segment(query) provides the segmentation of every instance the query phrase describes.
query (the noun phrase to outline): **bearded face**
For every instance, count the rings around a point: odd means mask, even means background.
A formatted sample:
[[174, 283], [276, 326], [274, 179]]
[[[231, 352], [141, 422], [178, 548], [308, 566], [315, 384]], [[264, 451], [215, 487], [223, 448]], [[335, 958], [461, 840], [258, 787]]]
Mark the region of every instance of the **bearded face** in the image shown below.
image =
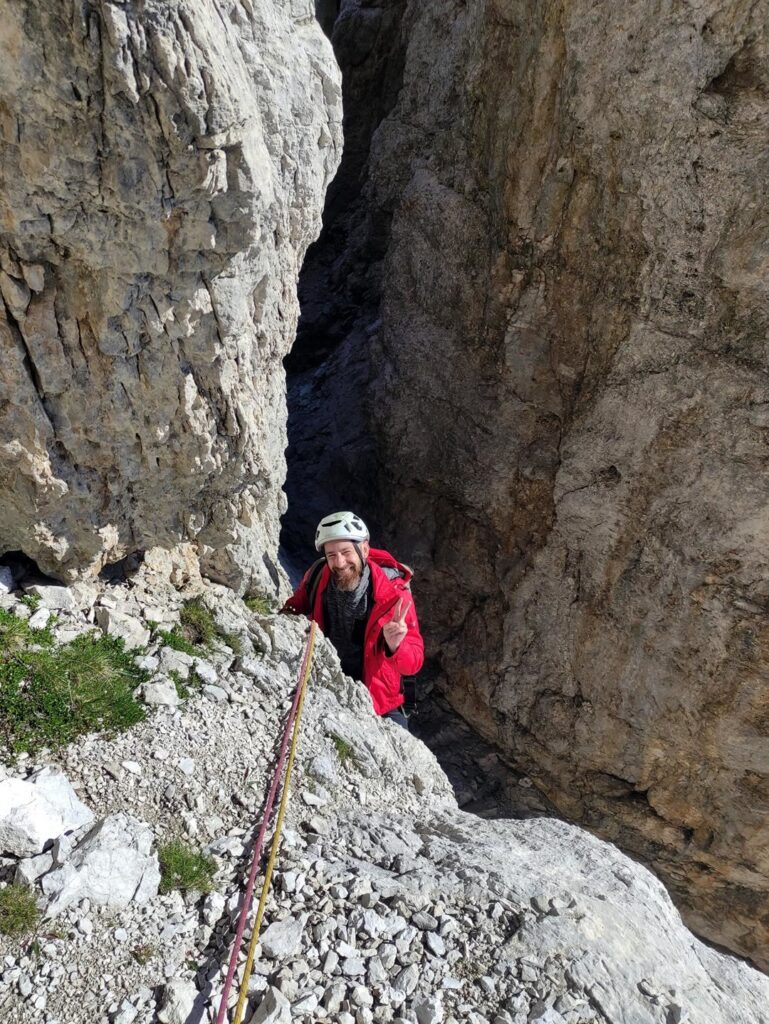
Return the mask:
[[369, 551], [369, 545], [367, 541], [360, 542], [357, 549], [353, 542], [342, 540], [327, 542], [324, 546], [324, 554], [335, 584], [338, 589], [344, 591], [351, 591], [355, 589], [360, 581], [363, 570]]

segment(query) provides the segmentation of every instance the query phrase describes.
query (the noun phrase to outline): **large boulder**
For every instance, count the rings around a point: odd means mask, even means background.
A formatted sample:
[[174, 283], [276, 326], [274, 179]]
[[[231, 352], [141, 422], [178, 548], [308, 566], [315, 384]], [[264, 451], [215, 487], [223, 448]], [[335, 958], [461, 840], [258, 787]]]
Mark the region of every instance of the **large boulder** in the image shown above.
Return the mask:
[[65, 775], [56, 769], [42, 768], [25, 779], [9, 778], [0, 781], [0, 852], [20, 857], [31, 857], [42, 853], [45, 848], [65, 833], [82, 827], [94, 821], [94, 813], [80, 801]]
[[146, 824], [129, 815], [118, 813], [99, 821], [78, 844], [63, 865], [43, 877], [42, 888], [49, 901], [46, 914], [53, 918], [71, 905], [87, 898], [94, 904], [123, 908], [130, 903], [143, 904], [158, 893], [160, 874], [157, 855], [152, 851], [153, 833]]
[[278, 522], [283, 503], [285, 397], [281, 361], [293, 339], [298, 309], [294, 286], [305, 250], [319, 231], [323, 195], [339, 161], [341, 109], [339, 74], [328, 43], [314, 19], [311, 0], [204, 3], [200, 0], [108, 2], [71, 8], [52, 3], [11, 5], [0, 28], [0, 90], [3, 96], [0, 149], [5, 175], [0, 261], [0, 551], [21, 550], [53, 576], [67, 581], [147, 548], [195, 542], [204, 571], [235, 586], [276, 587]]

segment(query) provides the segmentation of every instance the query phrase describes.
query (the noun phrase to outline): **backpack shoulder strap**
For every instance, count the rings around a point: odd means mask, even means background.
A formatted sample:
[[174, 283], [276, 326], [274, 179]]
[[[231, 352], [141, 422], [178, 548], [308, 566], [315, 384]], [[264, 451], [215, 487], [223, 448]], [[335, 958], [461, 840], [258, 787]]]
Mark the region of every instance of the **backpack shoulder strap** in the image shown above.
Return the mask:
[[309, 603], [309, 607], [311, 614], [314, 608], [316, 597], [322, 571], [326, 563], [325, 558], [321, 557], [313, 563], [308, 571], [306, 584]]

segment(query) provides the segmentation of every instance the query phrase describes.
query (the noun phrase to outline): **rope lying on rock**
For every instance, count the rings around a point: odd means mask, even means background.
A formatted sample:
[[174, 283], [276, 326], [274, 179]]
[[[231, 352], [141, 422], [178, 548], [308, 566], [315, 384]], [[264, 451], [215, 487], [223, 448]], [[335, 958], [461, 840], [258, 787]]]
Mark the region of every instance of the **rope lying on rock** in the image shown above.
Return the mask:
[[223, 1024], [227, 1011], [230, 993], [250, 909], [265, 836], [281, 777], [290, 737], [291, 746], [271, 850], [262, 888], [234, 1019], [232, 1024], [241, 1024], [256, 947], [273, 870], [279, 847], [282, 827], [288, 795], [290, 778], [294, 760], [307, 684], [310, 673], [316, 633], [316, 623], [312, 622], [310, 628], [294, 697], [281, 744], [279, 755], [266, 803], [262, 820], [256, 842], [229, 964], [215, 1024]]

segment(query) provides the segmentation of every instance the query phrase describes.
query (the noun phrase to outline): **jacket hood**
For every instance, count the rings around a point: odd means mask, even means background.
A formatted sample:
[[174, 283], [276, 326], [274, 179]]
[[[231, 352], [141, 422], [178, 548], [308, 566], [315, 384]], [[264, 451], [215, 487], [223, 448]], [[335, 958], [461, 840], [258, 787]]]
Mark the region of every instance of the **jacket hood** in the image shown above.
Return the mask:
[[400, 562], [385, 550], [381, 549], [369, 548], [368, 562], [372, 562], [382, 568], [388, 568], [397, 570], [404, 583], [410, 582], [413, 576], [413, 572], [410, 567]]

